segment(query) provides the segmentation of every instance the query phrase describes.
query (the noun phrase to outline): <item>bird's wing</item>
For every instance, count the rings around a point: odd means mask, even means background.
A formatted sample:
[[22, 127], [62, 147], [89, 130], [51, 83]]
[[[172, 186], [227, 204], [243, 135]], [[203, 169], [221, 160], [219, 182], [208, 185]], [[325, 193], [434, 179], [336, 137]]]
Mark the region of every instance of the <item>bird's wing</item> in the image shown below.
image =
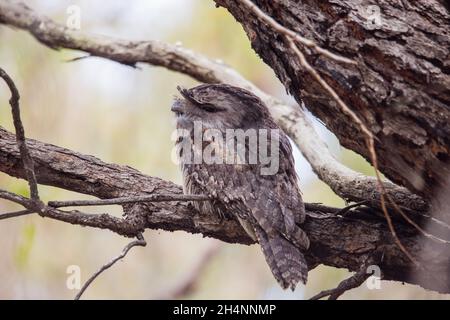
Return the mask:
[[230, 214], [238, 216], [260, 226], [268, 234], [281, 234], [301, 248], [307, 248], [309, 243], [305, 233], [298, 226], [305, 218], [304, 206], [298, 186], [291, 146], [286, 136], [281, 132], [279, 139], [279, 169], [277, 173], [272, 175], [261, 175], [261, 164], [211, 164], [191, 165], [191, 178], [199, 190], [194, 190], [198, 193], [206, 194], [215, 199], [215, 211], [225, 211], [224, 215]]

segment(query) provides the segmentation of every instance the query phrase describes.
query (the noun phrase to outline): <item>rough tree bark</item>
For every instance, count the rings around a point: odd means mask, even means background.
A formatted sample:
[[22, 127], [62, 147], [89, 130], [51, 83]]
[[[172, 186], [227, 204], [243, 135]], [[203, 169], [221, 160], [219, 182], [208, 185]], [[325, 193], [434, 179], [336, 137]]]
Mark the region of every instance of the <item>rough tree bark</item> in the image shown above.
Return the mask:
[[[309, 61], [347, 104], [364, 122], [377, 137], [376, 146], [381, 171], [393, 181], [427, 198], [432, 198], [443, 188], [449, 190], [450, 168], [450, 16], [448, 3], [443, 0], [394, 1], [390, 0], [377, 1], [327, 0], [314, 1], [278, 0], [254, 0], [256, 4], [267, 14], [284, 26], [316, 42], [322, 47], [356, 61], [356, 66], [343, 65], [324, 56], [309, 55]], [[275, 72], [287, 89], [299, 102], [303, 100], [308, 108], [334, 132], [342, 145], [357, 152], [371, 161], [361, 129], [346, 116], [302, 67], [296, 59], [292, 59], [293, 54], [280, 35], [257, 17], [238, 0], [214, 0], [217, 4], [226, 8], [244, 28], [254, 49]], [[380, 21], [375, 15], [379, 9]]]

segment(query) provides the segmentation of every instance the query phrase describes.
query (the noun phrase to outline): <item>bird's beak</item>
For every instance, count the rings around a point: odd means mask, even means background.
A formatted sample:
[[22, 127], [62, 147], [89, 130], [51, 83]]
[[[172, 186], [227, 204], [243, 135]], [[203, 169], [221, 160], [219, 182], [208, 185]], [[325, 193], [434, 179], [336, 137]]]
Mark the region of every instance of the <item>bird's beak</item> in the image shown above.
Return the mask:
[[184, 101], [180, 99], [176, 99], [172, 105], [171, 107], [171, 111], [175, 113], [177, 117], [183, 115], [184, 113], [184, 106], [185, 102]]

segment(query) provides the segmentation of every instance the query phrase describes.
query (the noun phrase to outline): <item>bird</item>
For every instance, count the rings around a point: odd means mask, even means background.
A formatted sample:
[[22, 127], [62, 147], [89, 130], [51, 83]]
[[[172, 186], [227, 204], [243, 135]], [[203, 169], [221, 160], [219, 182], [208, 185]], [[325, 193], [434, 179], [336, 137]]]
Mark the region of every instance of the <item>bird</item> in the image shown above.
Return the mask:
[[[291, 147], [289, 140], [273, 119], [267, 107], [262, 100], [248, 90], [225, 84], [204, 84], [188, 89], [177, 86], [180, 96], [176, 97], [170, 110], [175, 113], [177, 131], [175, 144], [182, 175], [184, 194], [205, 195], [210, 199], [206, 201], [193, 201], [192, 205], [202, 214], [215, 215], [221, 219], [237, 219], [252, 240], [259, 243], [266, 261], [274, 277], [282, 288], [294, 290], [300, 281], [306, 285], [308, 269], [304, 253], [308, 250], [310, 243], [307, 235], [299, 226], [304, 222], [306, 214], [300, 190]], [[279, 147], [269, 155], [278, 163], [274, 170], [264, 170], [269, 166], [264, 157], [258, 157], [260, 153], [268, 154], [268, 146], [276, 146], [276, 141]], [[239, 134], [244, 134], [244, 139], [238, 140]], [[253, 139], [252, 132], [259, 140]], [[267, 141], [263, 144], [264, 133]]]

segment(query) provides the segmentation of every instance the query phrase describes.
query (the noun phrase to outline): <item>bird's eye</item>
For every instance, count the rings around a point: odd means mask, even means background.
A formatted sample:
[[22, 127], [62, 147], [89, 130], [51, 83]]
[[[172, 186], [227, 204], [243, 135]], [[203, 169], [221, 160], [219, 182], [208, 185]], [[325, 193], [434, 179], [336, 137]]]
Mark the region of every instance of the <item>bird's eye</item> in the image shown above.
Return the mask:
[[213, 113], [221, 111], [224, 111], [224, 109], [213, 105], [211, 104], [199, 104], [199, 107], [205, 111], [208, 112]]

